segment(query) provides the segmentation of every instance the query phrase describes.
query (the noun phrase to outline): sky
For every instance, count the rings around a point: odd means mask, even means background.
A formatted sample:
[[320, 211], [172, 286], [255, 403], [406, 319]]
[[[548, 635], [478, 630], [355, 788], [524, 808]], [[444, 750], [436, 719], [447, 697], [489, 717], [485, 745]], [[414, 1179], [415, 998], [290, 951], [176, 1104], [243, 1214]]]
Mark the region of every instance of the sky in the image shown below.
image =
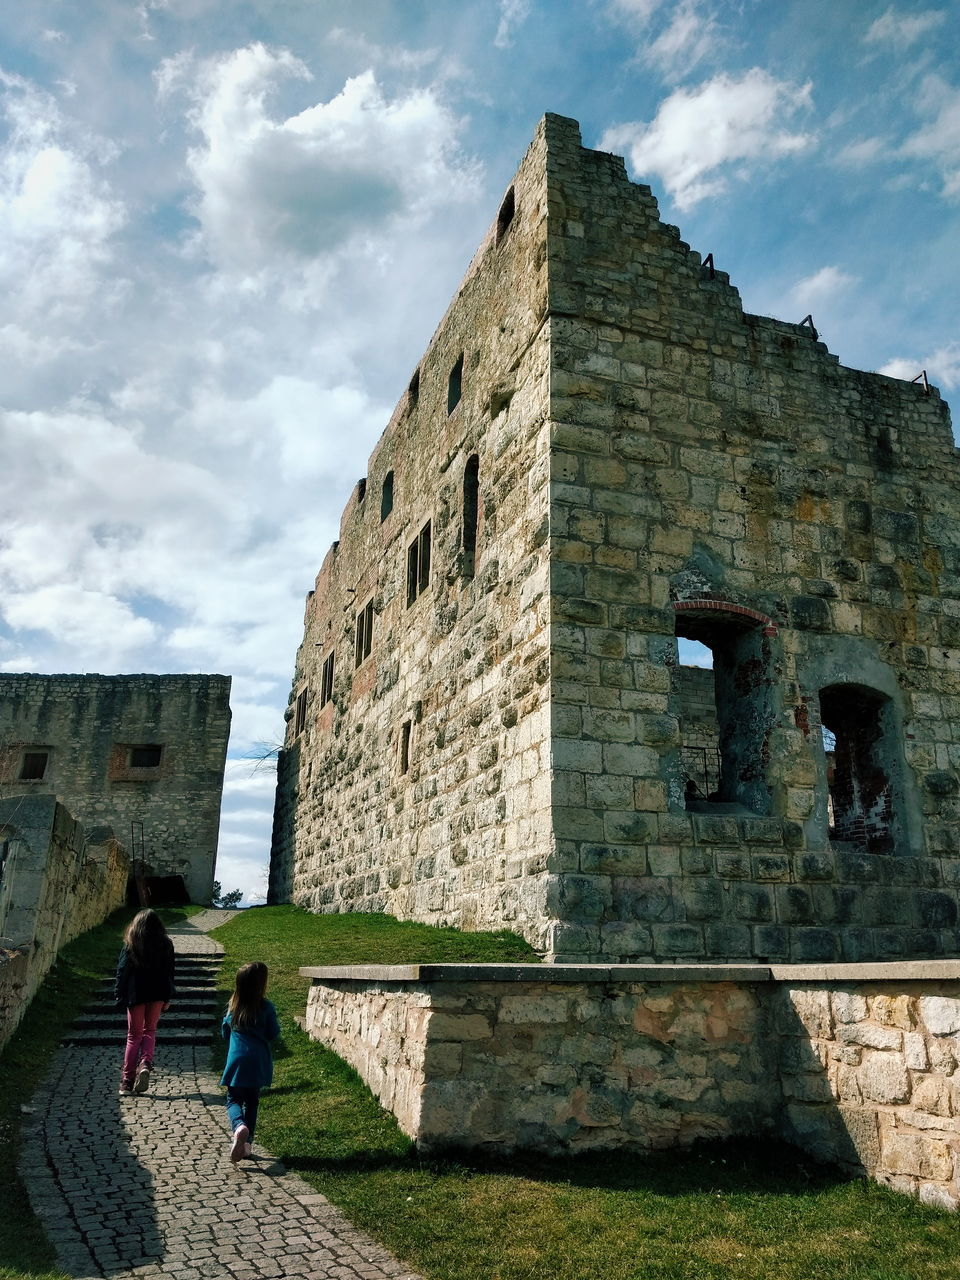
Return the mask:
[[281, 740], [306, 593], [338, 528], [341, 510], [487, 227], [544, 111], [579, 119], [585, 145], [624, 154], [632, 178], [652, 185], [664, 218], [731, 277], [749, 311], [798, 322], [808, 315], [843, 364], [911, 379], [923, 369], [949, 400], [960, 401], [960, 53], [960, 0], [930, 5], [864, 0], [146, 0], [32, 0], [0, 16], [0, 670], [49, 673], [220, 672], [233, 675], [233, 723], [217, 878], [252, 902], [264, 899], [274, 782], [269, 753]]

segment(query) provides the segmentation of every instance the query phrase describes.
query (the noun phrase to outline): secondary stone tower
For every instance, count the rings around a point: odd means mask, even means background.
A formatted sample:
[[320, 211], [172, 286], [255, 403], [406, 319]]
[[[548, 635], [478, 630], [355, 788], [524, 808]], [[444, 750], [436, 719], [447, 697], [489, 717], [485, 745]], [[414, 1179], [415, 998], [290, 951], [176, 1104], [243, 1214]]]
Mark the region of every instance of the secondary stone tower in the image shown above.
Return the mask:
[[[582, 148], [576, 121], [547, 116], [347, 507], [308, 601], [279, 773], [270, 894], [317, 911], [380, 910], [430, 922], [517, 929], [556, 961], [857, 960], [956, 954], [960, 837], [960, 480], [947, 409], [936, 390], [842, 367], [809, 327], [745, 314], [736, 290], [660, 220], [649, 188], [628, 181], [622, 159]], [[712, 650], [713, 678], [679, 663], [685, 639]]]

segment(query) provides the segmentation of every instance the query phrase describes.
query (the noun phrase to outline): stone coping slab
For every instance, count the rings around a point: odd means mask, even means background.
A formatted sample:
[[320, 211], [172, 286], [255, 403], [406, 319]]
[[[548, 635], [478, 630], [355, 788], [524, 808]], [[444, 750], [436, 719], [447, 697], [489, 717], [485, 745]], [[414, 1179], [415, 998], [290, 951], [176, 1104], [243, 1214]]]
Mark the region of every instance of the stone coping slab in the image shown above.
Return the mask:
[[327, 983], [350, 981], [389, 983], [492, 982], [547, 985], [580, 983], [713, 981], [720, 982], [764, 982], [770, 980], [770, 968], [765, 965], [684, 964], [679, 965], [638, 964], [634, 965], [572, 964], [502, 964], [435, 963], [415, 965], [364, 965], [301, 967], [300, 976]]
[[851, 963], [775, 965], [769, 966], [772, 981], [805, 982], [895, 981], [899, 982], [934, 980], [960, 980], [960, 959], [929, 959], [922, 960]]
[[321, 983], [358, 982], [386, 984], [427, 984], [449, 982], [525, 983], [542, 985], [615, 982], [640, 983], [710, 982], [725, 983], [887, 981], [960, 980], [960, 959], [952, 960], [919, 960], [873, 963], [803, 964], [768, 965], [764, 964], [647, 964], [625, 965], [582, 964], [483, 964], [455, 963], [395, 965], [306, 966], [299, 968], [299, 975]]

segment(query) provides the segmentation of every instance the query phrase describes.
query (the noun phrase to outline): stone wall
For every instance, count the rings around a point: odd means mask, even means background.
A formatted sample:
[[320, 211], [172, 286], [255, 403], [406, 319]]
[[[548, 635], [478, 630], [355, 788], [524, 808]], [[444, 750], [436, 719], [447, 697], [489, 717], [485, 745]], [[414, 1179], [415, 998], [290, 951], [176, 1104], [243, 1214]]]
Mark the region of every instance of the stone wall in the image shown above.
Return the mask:
[[934, 961], [882, 966], [572, 966], [436, 965], [301, 969], [311, 979], [306, 1018], [308, 1033], [347, 1060], [424, 1151], [467, 1148], [503, 1153], [519, 1148], [557, 1154], [604, 1150], [642, 1151], [737, 1135], [778, 1134], [812, 1156], [949, 1209], [960, 1205], [960, 1105], [956, 1098], [960, 1052], [960, 962]]
[[0, 883], [0, 1046], [9, 1038], [63, 945], [100, 923], [123, 903], [130, 869], [129, 857], [108, 827], [86, 831], [52, 795], [33, 795], [0, 801], [0, 846], [4, 850]]
[[137, 861], [137, 871], [152, 876], [181, 875], [192, 901], [209, 902], [216, 856], [224, 765], [230, 722], [228, 676], [49, 676], [0, 674], [0, 798], [51, 792], [89, 828], [111, 826]]
[[[650, 189], [628, 181], [620, 158], [581, 150], [574, 123], [551, 120], [548, 177], [551, 242], [551, 617], [555, 858], [557, 915], [550, 951], [559, 959], [853, 960], [957, 953], [958, 789], [953, 724], [959, 705], [960, 635], [951, 620], [960, 600], [960, 479], [946, 406], [917, 386], [843, 368], [808, 328], [748, 315], [724, 273], [707, 270], [674, 228], [661, 223]], [[686, 794], [684, 710], [676, 673], [678, 637], [713, 648], [721, 763], [719, 793], [707, 801]], [[838, 832], [822, 726], [839, 728], [856, 782], [870, 801]]]
[[[817, 1158], [837, 1162], [853, 1172], [862, 1171], [894, 1189], [916, 1195], [925, 1202], [956, 1210], [960, 1197], [960, 1075], [956, 1074], [960, 1057], [960, 964], [945, 962], [940, 965], [901, 964], [896, 979], [869, 978], [866, 973], [877, 966], [829, 966], [811, 982], [786, 977], [774, 1000], [773, 1021], [776, 1028], [784, 1106], [783, 1132]], [[926, 979], [910, 981], [917, 969], [926, 969]]]
[[[509, 923], [545, 946], [545, 868], [551, 854], [547, 612], [547, 419], [548, 351], [544, 334], [545, 280], [542, 173], [545, 142], [539, 137], [511, 187], [522, 218], [493, 227], [478, 254], [342, 516], [340, 540], [328, 552], [307, 603], [279, 771], [269, 900], [290, 900], [316, 911], [375, 910], [469, 928]], [[429, 526], [430, 569], [410, 591], [410, 556]], [[357, 642], [366, 616], [371, 619], [367, 645]]]
[[[522, 932], [551, 961], [854, 962], [892, 957], [959, 954], [958, 891], [960, 891], [960, 475], [946, 406], [934, 389], [843, 368], [809, 328], [744, 313], [737, 290], [661, 221], [650, 189], [628, 180], [622, 159], [582, 148], [576, 122], [545, 117], [507, 198], [344, 513], [340, 539], [325, 560], [307, 605], [280, 771], [270, 894], [317, 910], [377, 910], [467, 928], [508, 924]], [[691, 774], [692, 753], [710, 762], [707, 715], [685, 707], [678, 640], [698, 640], [712, 650], [716, 744], [711, 769]], [[431, 575], [408, 591], [408, 571], [428, 523], [433, 547]], [[477, 477], [474, 516], [467, 481]]]

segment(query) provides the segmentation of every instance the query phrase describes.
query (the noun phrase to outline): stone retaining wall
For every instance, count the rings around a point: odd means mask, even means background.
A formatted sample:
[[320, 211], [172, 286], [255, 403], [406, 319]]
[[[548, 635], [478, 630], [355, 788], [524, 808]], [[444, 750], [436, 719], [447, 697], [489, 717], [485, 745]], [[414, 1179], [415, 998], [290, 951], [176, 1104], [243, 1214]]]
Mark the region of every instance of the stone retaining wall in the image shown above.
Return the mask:
[[312, 981], [306, 1013], [307, 1031], [350, 1063], [423, 1150], [470, 1148], [502, 1152], [522, 1148], [558, 1154], [609, 1149], [638, 1150], [688, 1145], [697, 1140], [767, 1132], [786, 1137], [811, 1155], [946, 1208], [960, 1204], [960, 960], [881, 966], [578, 966], [432, 965], [301, 969]]
[[0, 1048], [12, 1034], [62, 946], [99, 923], [123, 904], [129, 872], [129, 858], [109, 827], [85, 830], [52, 795], [36, 795], [0, 801], [0, 838], [6, 850], [0, 882]]

